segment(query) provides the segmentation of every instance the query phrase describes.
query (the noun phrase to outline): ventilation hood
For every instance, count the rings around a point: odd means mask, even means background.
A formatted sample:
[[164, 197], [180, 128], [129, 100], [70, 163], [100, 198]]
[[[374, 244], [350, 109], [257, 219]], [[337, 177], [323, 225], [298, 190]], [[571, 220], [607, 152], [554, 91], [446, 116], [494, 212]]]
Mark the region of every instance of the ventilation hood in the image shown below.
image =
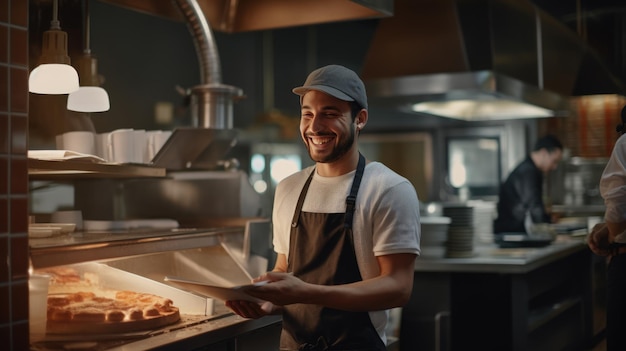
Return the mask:
[[[309, 25], [351, 20], [380, 18], [391, 16], [394, 11], [394, 0], [197, 0], [199, 6], [213, 29], [229, 33], [290, 27], [294, 26]], [[171, 0], [101, 0], [106, 2], [142, 12], [178, 20], [184, 20], [176, 6]]]
[[604, 66], [572, 31], [525, 0], [395, 0], [395, 16], [380, 21], [365, 60], [361, 73], [365, 81], [371, 105], [394, 108], [403, 112], [434, 115], [469, 120], [485, 120], [565, 116], [570, 113], [570, 97], [576, 95], [624, 93], [621, 83], [612, 78]]

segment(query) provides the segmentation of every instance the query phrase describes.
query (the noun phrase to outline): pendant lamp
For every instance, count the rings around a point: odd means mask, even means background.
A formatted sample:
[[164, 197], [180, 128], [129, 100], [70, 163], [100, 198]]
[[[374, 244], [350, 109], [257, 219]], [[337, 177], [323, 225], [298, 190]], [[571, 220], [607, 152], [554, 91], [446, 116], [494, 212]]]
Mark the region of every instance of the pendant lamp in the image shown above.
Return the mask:
[[75, 61], [75, 65], [79, 73], [80, 85], [79, 89], [69, 94], [67, 102], [67, 109], [79, 112], [99, 112], [108, 111], [110, 107], [109, 96], [105, 89], [99, 87], [100, 83], [97, 71], [97, 59], [91, 54], [90, 45], [90, 29], [89, 6], [89, 0], [85, 0], [84, 13], [84, 47], [83, 54]]
[[79, 80], [77, 71], [70, 64], [70, 59], [67, 49], [68, 42], [67, 37], [67, 33], [60, 29], [60, 23], [58, 20], [58, 0], [53, 0], [53, 16], [49, 30], [44, 32], [42, 44], [42, 53], [39, 60], [39, 65], [29, 74], [29, 92], [41, 94], [68, 94], [78, 89], [79, 85]]

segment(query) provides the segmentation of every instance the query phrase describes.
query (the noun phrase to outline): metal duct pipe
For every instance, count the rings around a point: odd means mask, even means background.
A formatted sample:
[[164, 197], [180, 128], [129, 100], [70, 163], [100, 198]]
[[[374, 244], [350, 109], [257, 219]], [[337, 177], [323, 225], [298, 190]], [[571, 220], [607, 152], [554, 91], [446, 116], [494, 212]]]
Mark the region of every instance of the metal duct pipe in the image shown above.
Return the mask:
[[219, 56], [213, 33], [201, 8], [196, 0], [174, 0], [185, 19], [193, 38], [200, 66], [201, 84], [190, 89], [187, 93], [191, 98], [190, 106], [193, 127], [224, 129], [233, 129], [233, 101], [244, 96], [240, 88], [222, 84], [221, 68]]
[[196, 0], [175, 0], [176, 3], [184, 17], [192, 34], [200, 66], [201, 80], [201, 84], [218, 84], [222, 83], [221, 70], [219, 55], [213, 33], [206, 18], [203, 13], [201, 8]]

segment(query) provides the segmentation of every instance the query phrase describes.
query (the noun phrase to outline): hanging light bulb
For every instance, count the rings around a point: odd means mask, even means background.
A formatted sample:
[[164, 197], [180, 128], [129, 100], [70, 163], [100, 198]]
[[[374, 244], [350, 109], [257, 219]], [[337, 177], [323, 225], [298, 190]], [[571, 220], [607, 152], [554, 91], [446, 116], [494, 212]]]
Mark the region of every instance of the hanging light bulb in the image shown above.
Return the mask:
[[33, 93], [44, 94], [68, 94], [78, 89], [79, 85], [78, 73], [70, 64], [70, 58], [67, 52], [67, 33], [60, 30], [60, 23], [58, 20], [58, 0], [54, 0], [53, 5], [53, 17], [51, 21], [50, 29], [43, 34], [42, 51], [39, 61], [39, 66], [32, 71], [29, 76], [29, 91]]
[[99, 112], [108, 111], [110, 107], [109, 96], [105, 89], [99, 87], [100, 83], [97, 71], [97, 59], [91, 54], [90, 45], [90, 31], [89, 6], [89, 0], [86, 0], [84, 10], [85, 17], [84, 20], [84, 48], [82, 56], [75, 60], [75, 65], [79, 71], [80, 85], [79, 89], [69, 94], [67, 102], [67, 109], [80, 112]]

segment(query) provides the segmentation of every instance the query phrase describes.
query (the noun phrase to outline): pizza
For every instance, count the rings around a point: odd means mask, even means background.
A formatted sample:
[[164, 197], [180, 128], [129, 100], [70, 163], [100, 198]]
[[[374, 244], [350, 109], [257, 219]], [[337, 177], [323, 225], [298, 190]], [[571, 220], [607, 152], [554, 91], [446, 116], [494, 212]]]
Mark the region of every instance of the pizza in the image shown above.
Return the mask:
[[153, 294], [128, 291], [102, 291], [98, 292], [86, 291], [64, 294], [53, 294], [48, 296], [47, 307], [47, 333], [66, 333], [87, 332], [94, 333], [135, 331], [154, 328], [177, 322], [180, 318], [179, 311], [171, 299], [161, 297]]
[[67, 334], [78, 333], [87, 333], [94, 334], [128, 332], [154, 329], [178, 322], [180, 318], [179, 310], [170, 299], [150, 293], [103, 287], [99, 276], [96, 272], [80, 271], [70, 266], [48, 268], [37, 272], [51, 276], [48, 292], [47, 309], [47, 333]]

